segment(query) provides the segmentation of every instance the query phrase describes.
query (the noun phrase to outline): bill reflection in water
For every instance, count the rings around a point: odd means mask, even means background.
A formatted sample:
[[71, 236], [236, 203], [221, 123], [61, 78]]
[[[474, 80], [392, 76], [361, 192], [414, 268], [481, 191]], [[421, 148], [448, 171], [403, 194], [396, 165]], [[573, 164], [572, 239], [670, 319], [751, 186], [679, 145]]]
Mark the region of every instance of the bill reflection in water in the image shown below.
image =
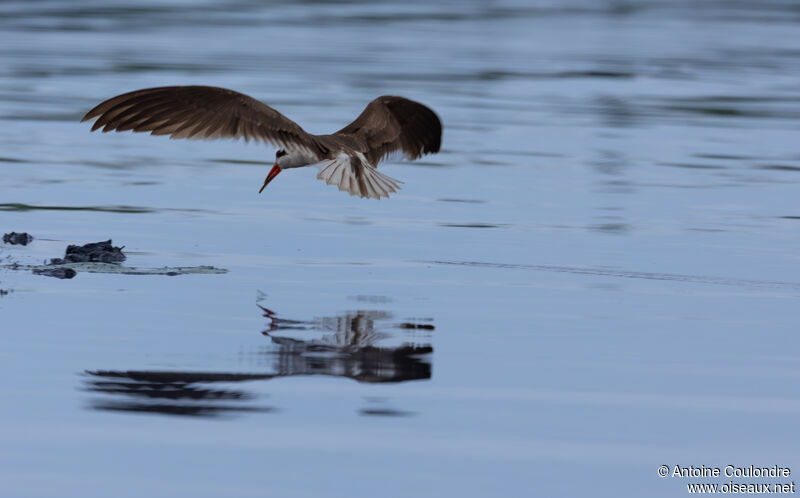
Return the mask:
[[345, 377], [366, 383], [387, 383], [431, 379], [431, 334], [434, 328], [427, 319], [421, 323], [392, 321], [392, 313], [372, 310], [350, 312], [336, 316], [304, 320], [281, 318], [274, 311], [259, 305], [269, 324], [262, 334], [269, 339], [269, 344], [258, 348], [250, 358], [254, 358], [260, 371], [248, 373], [126, 370], [122, 371], [97, 370], [84, 372], [84, 390], [99, 395], [90, 401], [90, 407], [96, 410], [192, 416], [221, 416], [244, 412], [270, 412], [276, 408], [259, 404], [255, 395], [241, 389], [241, 383], [278, 377], [319, 375]]

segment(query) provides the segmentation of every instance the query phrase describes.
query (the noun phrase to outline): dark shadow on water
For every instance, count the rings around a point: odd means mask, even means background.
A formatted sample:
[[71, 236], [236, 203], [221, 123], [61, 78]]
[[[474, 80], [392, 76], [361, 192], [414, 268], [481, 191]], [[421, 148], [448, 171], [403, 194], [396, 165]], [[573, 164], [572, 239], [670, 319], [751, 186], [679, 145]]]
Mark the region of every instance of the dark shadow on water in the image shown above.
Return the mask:
[[616, 96], [608, 95], [598, 97], [594, 100], [602, 123], [610, 127], [633, 127], [638, 125], [638, 115], [629, 102]]
[[732, 160], [739, 161], [750, 160], [754, 160], [758, 159], [757, 157], [728, 154], [704, 153], [700, 153], [696, 154], [693, 154], [694, 157], [702, 159]]
[[726, 166], [708, 164], [688, 163], [666, 162], [657, 162], [656, 164], [660, 166], [664, 166], [671, 167], [687, 169], [712, 170], [726, 169]]
[[24, 159], [16, 158], [4, 157], [0, 157], [0, 162], [11, 163], [27, 163], [31, 162], [31, 161]]
[[226, 164], [249, 165], [255, 165], [265, 167], [271, 167], [273, 163], [272, 162], [258, 161], [253, 160], [231, 159], [208, 159], [207, 162], [214, 163]]
[[632, 226], [628, 224], [624, 223], [601, 223], [592, 225], [589, 228], [594, 231], [607, 234], [619, 235], [623, 235], [628, 233], [632, 230]]
[[127, 206], [123, 205], [111, 206], [61, 206], [33, 205], [21, 203], [0, 203], [0, 211], [5, 211], [22, 212], [43, 210], [46, 211], [78, 211], [133, 214], [145, 214], [161, 212], [176, 212], [197, 214], [208, 213], [214, 213], [214, 211], [196, 208], [153, 208], [137, 206]]
[[4, 203], [0, 205], [0, 211], [18, 211], [22, 212], [26, 211], [43, 210], [72, 211], [89, 211], [102, 212], [125, 213], [151, 213], [155, 210], [148, 208], [129, 206], [38, 206], [19, 203]]
[[359, 412], [360, 415], [365, 416], [392, 417], [407, 417], [415, 415], [413, 413], [399, 410], [375, 408], [376, 409], [361, 409]]
[[497, 224], [475, 223], [439, 223], [439, 226], [443, 227], [452, 228], [502, 228], [508, 225], [503, 224]]
[[[116, 370], [87, 370], [82, 375], [82, 390], [94, 395], [88, 406], [94, 410], [103, 411], [197, 417], [224, 417], [244, 413], [267, 413], [276, 411], [276, 407], [259, 404], [258, 396], [240, 387], [246, 382], [270, 380], [279, 377], [320, 375], [347, 378], [366, 383], [391, 383], [431, 379], [431, 336], [434, 326], [426, 319], [395, 322], [388, 311], [354, 311], [335, 316], [309, 319], [280, 318], [276, 312], [258, 305], [269, 324], [261, 333], [268, 339], [268, 344], [257, 347], [247, 361], [254, 360], [257, 365], [254, 372]], [[360, 415], [389, 416], [409, 416], [410, 412], [379, 407], [361, 410]]]
[[776, 164], [772, 165], [765, 165], [757, 167], [764, 170], [783, 171], [800, 172], [800, 166], [780, 164]]
[[470, 199], [457, 199], [445, 198], [437, 199], [437, 201], [441, 202], [464, 203], [467, 203], [480, 204], [488, 202], [484, 200]]

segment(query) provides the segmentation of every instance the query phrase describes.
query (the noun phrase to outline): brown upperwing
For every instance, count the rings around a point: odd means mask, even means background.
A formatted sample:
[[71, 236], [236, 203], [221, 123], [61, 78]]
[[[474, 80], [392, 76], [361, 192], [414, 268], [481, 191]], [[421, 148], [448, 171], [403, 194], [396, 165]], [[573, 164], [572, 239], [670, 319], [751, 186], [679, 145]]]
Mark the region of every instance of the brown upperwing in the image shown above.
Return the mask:
[[297, 124], [274, 109], [246, 95], [224, 88], [205, 86], [170, 86], [138, 90], [116, 96], [101, 103], [88, 112], [81, 121], [98, 118], [92, 127], [93, 131], [103, 126], [102, 132], [132, 130], [136, 132], [150, 132], [154, 135], [169, 135], [173, 138], [194, 138], [198, 139], [239, 138], [259, 140], [291, 150], [302, 148], [323, 156], [328, 152], [312, 135], [306, 132]]
[[372, 165], [376, 165], [382, 159], [393, 152], [400, 150], [409, 159], [416, 159], [425, 154], [438, 152], [441, 144], [442, 125], [437, 115], [428, 107], [405, 98], [396, 96], [381, 96], [370, 102], [358, 117], [344, 128], [336, 132], [333, 136], [351, 136], [360, 146], [357, 150], [363, 153]]

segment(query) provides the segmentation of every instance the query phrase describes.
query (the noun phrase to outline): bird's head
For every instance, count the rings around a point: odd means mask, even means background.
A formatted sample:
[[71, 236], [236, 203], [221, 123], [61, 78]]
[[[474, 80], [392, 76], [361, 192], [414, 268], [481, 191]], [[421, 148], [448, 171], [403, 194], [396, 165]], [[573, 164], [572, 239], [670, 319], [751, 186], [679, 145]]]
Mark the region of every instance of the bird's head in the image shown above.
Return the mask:
[[260, 194], [268, 184], [281, 172], [283, 168], [289, 167], [290, 157], [284, 149], [280, 149], [276, 151], [276, 157], [275, 162], [272, 168], [268, 174], [259, 192]]

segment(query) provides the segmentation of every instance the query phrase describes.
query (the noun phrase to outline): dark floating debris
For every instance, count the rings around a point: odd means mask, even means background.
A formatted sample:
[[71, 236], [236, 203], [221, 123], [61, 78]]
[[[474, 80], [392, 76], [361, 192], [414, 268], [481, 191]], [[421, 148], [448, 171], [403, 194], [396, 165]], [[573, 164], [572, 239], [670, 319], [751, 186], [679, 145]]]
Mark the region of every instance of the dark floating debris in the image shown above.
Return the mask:
[[359, 411], [359, 415], [366, 416], [372, 416], [395, 417], [407, 417], [416, 415], [412, 412], [391, 409], [377, 408], [368, 408], [366, 409], [362, 409]]
[[[6, 268], [14, 270], [30, 270], [35, 274], [64, 279], [72, 279], [80, 272], [115, 274], [150, 275], [162, 275], [173, 276], [191, 274], [225, 274], [228, 270], [208, 266], [143, 268], [129, 267], [122, 264], [127, 258], [123, 251], [124, 247], [115, 247], [110, 240], [79, 245], [68, 245], [63, 258], [53, 258], [48, 262], [37, 265], [21, 264], [13, 261], [9, 264], [0, 262], [0, 268]], [[11, 243], [27, 243], [34, 238], [27, 234], [17, 234], [13, 232], [4, 236], [4, 242], [11, 240], [16, 241]]]
[[49, 264], [54, 265], [61, 265], [71, 263], [98, 262], [105, 263], [117, 264], [125, 261], [126, 257], [122, 251], [123, 247], [113, 247], [111, 239], [100, 242], [86, 244], [82, 246], [72, 245], [68, 245], [64, 258], [52, 258]]
[[21, 233], [11, 232], [3, 235], [3, 242], [8, 244], [15, 245], [26, 245], [31, 242], [33, 238], [30, 234], [23, 232]]
[[74, 269], [66, 267], [57, 267], [55, 268], [33, 269], [33, 274], [48, 276], [57, 278], [62, 279], [70, 279], [76, 276], [77, 273]]

